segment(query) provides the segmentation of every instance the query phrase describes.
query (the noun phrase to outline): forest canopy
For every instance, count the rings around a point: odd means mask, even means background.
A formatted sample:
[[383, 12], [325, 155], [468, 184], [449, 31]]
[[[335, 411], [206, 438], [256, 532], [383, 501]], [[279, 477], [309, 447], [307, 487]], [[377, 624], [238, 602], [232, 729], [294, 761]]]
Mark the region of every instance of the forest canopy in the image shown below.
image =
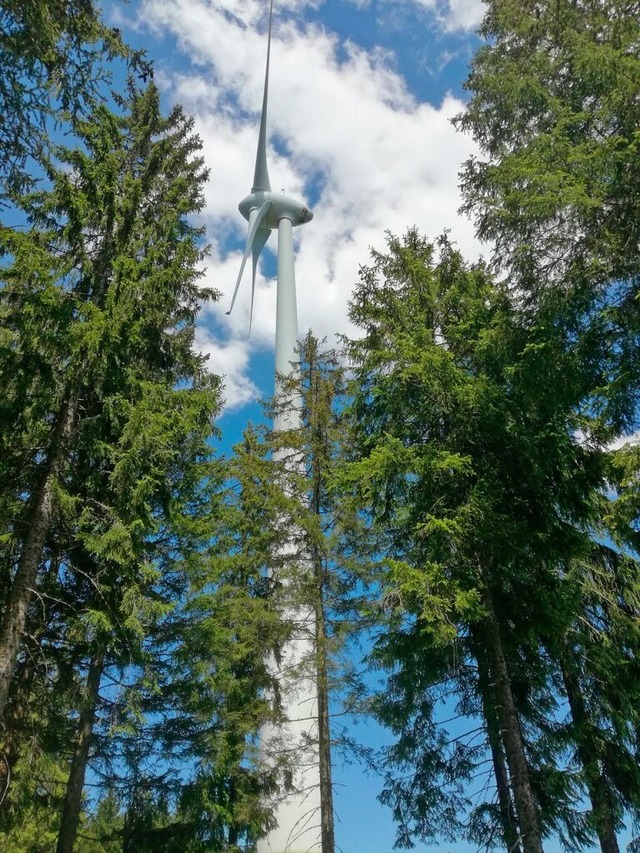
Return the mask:
[[[226, 455], [218, 449], [224, 397], [222, 367], [199, 350], [202, 309], [219, 297], [203, 278], [208, 246], [202, 217], [208, 174], [194, 120], [154, 84], [151, 58], [129, 46], [90, 0], [0, 3], [0, 549], [0, 842], [8, 853], [252, 852], [276, 821], [277, 802], [293, 790], [294, 767], [316, 755], [321, 765], [322, 853], [340, 850], [334, 824], [332, 762], [345, 753], [380, 775], [380, 802], [393, 813], [397, 848], [458, 843], [517, 853], [555, 849], [620, 853], [623, 833], [640, 836], [640, 457], [638, 404], [640, 373], [640, 7], [626, 0], [489, 0], [466, 86], [469, 101], [455, 122], [479, 147], [460, 172], [464, 209], [489, 247], [487, 260], [467, 260], [447, 234], [388, 233], [363, 261], [348, 304], [352, 333], [333, 346], [309, 333], [299, 342], [300, 365]], [[286, 722], [285, 683], [271, 664], [302, 633], [310, 650], [287, 677], [313, 679], [319, 695], [314, 734], [302, 750], [259, 733]], [[384, 727], [388, 744], [377, 752], [360, 745], [351, 719]], [[273, 429], [274, 416], [294, 408], [300, 416], [289, 429]]]

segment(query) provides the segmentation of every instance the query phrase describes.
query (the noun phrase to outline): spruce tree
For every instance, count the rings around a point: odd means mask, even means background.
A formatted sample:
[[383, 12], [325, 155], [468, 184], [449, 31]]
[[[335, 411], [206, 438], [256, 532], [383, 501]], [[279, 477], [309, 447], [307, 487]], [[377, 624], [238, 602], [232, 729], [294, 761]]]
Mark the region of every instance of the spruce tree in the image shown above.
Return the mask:
[[[380, 580], [391, 621], [375, 647], [374, 658], [391, 670], [389, 693], [378, 702], [377, 713], [400, 737], [389, 753], [389, 783], [385, 796], [399, 820], [399, 841], [409, 846], [414, 832], [430, 838], [442, 829], [438, 818], [460, 810], [463, 786], [483, 760], [491, 761], [496, 779], [496, 817], [506, 845], [521, 842], [523, 851], [540, 851], [544, 834], [559, 831], [576, 850], [591, 840], [599, 818], [586, 823], [571, 805], [586, 789], [563, 769], [563, 747], [550, 735], [561, 712], [559, 641], [584, 621], [590, 594], [585, 576], [576, 582], [576, 570], [595, 549], [594, 533], [605, 525], [601, 494], [607, 483], [608, 453], [597, 437], [581, 442], [579, 431], [589, 432], [595, 416], [586, 410], [589, 391], [602, 368], [593, 351], [587, 360], [566, 315], [542, 314], [535, 318], [522, 314], [506, 287], [494, 282], [483, 264], [468, 266], [444, 238], [436, 249], [412, 230], [402, 241], [390, 236], [387, 254], [374, 252], [372, 265], [364, 268], [351, 305], [351, 318], [365, 335], [348, 343], [354, 371], [351, 446], [358, 454], [345, 481], [361, 497], [384, 558]], [[480, 720], [484, 739], [453, 750], [434, 716], [443, 682], [457, 698], [456, 713]], [[476, 841], [483, 813], [477, 810], [467, 828]], [[413, 785], [404, 782], [407, 767], [414, 768]], [[484, 840], [496, 836], [489, 823]], [[624, 657], [622, 645], [616, 644], [615, 655]], [[418, 730], [430, 737], [416, 740]]]
[[112, 71], [111, 61], [120, 57], [138, 74], [152, 76], [152, 70], [143, 53], [127, 47], [118, 29], [106, 27], [93, 0], [4, 0], [0, 9], [0, 62], [4, 70], [0, 82], [0, 202], [11, 198], [34, 183], [33, 161], [39, 162], [44, 152], [51, 149], [50, 132], [52, 126], [89, 112], [93, 104], [106, 97]]
[[[350, 631], [354, 631], [369, 555], [354, 548], [363, 526], [352, 504], [344, 502], [334, 482], [344, 454], [344, 375], [335, 353], [324, 349], [309, 333], [300, 345], [300, 371], [281, 380], [281, 395], [265, 408], [270, 417], [295, 405], [301, 413], [300, 424], [281, 430], [250, 426], [226, 465], [226, 482], [213, 530], [213, 542], [202, 578], [202, 587], [188, 606], [192, 619], [184, 650], [179, 652], [180, 665], [186, 674], [189, 661], [202, 661], [194, 673], [204, 707], [209, 693], [216, 702], [218, 725], [208, 731], [211, 771], [217, 770], [227, 786], [226, 813], [236, 821], [237, 838], [255, 838], [273, 826], [272, 804], [291, 790], [294, 767], [311, 759], [320, 762], [321, 840], [323, 852], [334, 853], [335, 843], [331, 765], [337, 737], [331, 726], [332, 709], [338, 708], [351, 679], [343, 655]], [[309, 743], [293, 744], [273, 735], [284, 722], [282, 697], [300, 679], [311, 680], [318, 689], [318, 717]], [[293, 670], [276, 674], [270, 661], [280, 661], [291, 639], [303, 637], [310, 653], [297, 660]], [[266, 747], [261, 732], [266, 725], [271, 728]], [[231, 834], [219, 837], [218, 844], [231, 843]], [[205, 784], [207, 771], [204, 767], [201, 784]]]
[[640, 181], [637, 152], [640, 115], [637, 94], [640, 83], [640, 10], [637, 3], [618, 0], [578, 3], [570, 0], [516, 3], [498, 0], [489, 3], [481, 31], [486, 40], [475, 56], [466, 86], [472, 96], [466, 109], [458, 118], [459, 127], [473, 134], [482, 155], [467, 162], [461, 174], [466, 211], [474, 216], [479, 236], [492, 242], [495, 263], [509, 272], [511, 283], [532, 308], [549, 299], [563, 299], [579, 322], [586, 351], [596, 343], [606, 356], [604, 380], [593, 388], [594, 404], [614, 432], [637, 428], [638, 345], [638, 283], [640, 272], [638, 221]]
[[[204, 249], [202, 232], [187, 221], [201, 209], [204, 172], [191, 122], [178, 107], [163, 117], [156, 88], [139, 91], [131, 85], [116, 114], [99, 105], [88, 119], [77, 122], [78, 148], [59, 150], [47, 169], [52, 188], [23, 198], [22, 207], [32, 226], [24, 232], [3, 229], [3, 247], [10, 261], [3, 270], [2, 308], [5, 320], [2, 368], [8, 379], [5, 407], [8, 480], [3, 491], [3, 566], [6, 590], [2, 621], [2, 706], [5, 710], [26, 626], [39, 621], [31, 591], [58, 591], [57, 601], [69, 608], [54, 629], [62, 643], [74, 642], [75, 667], [88, 678], [65, 806], [59, 850], [70, 850], [80, 814], [82, 786], [99, 698], [100, 670], [140, 659], [149, 627], [171, 604], [161, 571], [179, 562], [188, 569], [190, 552], [202, 542], [203, 485], [210, 475], [212, 419], [218, 408], [218, 382], [193, 346], [195, 319], [201, 300], [214, 295], [198, 286]], [[54, 659], [54, 667], [42, 673], [53, 689], [65, 666]]]

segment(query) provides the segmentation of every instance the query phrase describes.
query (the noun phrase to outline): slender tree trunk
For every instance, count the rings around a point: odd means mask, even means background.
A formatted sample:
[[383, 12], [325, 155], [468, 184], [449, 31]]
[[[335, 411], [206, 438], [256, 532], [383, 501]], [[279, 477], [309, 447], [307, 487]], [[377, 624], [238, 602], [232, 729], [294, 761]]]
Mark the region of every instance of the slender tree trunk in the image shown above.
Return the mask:
[[53, 481], [63, 460], [65, 447], [75, 416], [75, 403], [66, 399], [59, 412], [47, 461], [43, 465], [40, 484], [35, 493], [28, 527], [17, 568], [0, 625], [0, 720], [3, 719], [22, 635], [24, 631], [30, 601], [51, 520], [53, 505]]
[[11, 801], [8, 795], [14, 768], [20, 756], [20, 749], [24, 744], [24, 722], [28, 705], [29, 690], [34, 679], [34, 667], [28, 657], [18, 667], [12, 683], [11, 700], [10, 707], [6, 709], [3, 723], [4, 733], [4, 740], [3, 747], [0, 753], [0, 811], [10, 809]]
[[[321, 835], [321, 853], [335, 853], [335, 838], [330, 727], [327, 640], [325, 605], [325, 564], [321, 550], [312, 545], [311, 550], [315, 584], [315, 638], [318, 732], [318, 750], [320, 789]], [[321, 378], [316, 361], [317, 351], [314, 347], [307, 350], [309, 380], [311, 386], [308, 400], [312, 450], [310, 454], [312, 490], [310, 508], [321, 520], [323, 483], [326, 477], [325, 465], [328, 461], [324, 454], [324, 449], [327, 443], [326, 426], [327, 409], [323, 409], [321, 392]]]
[[[4, 723], [5, 734], [3, 747], [0, 753], [0, 810], [7, 810], [10, 806], [10, 800], [8, 794], [14, 767], [18, 760], [20, 753], [20, 725], [25, 716], [25, 703], [13, 700], [10, 712], [6, 713]], [[33, 675], [26, 666], [20, 676], [26, 684]]]
[[512, 794], [509, 782], [509, 777], [501, 734], [490, 683], [489, 671], [482, 646], [477, 640], [476, 632], [472, 630], [472, 638], [478, 665], [479, 685], [496, 783], [503, 835], [508, 853], [522, 853], [517, 820], [514, 808]]
[[0, 752], [0, 810], [7, 810], [10, 805], [8, 794], [14, 767], [19, 757], [19, 739], [16, 729], [24, 715], [24, 705], [12, 703], [12, 713], [5, 718], [5, 734], [3, 746]]
[[320, 778], [321, 826], [321, 845], [322, 853], [335, 853], [334, 819], [329, 704], [326, 644], [327, 640], [323, 598], [323, 585], [321, 561], [318, 556], [316, 568], [317, 588], [316, 623], [316, 639], [318, 706], [319, 772]]
[[590, 722], [577, 678], [566, 660], [561, 660], [561, 668], [564, 685], [576, 733], [576, 743], [578, 756], [583, 767], [587, 787], [592, 808], [593, 817], [602, 853], [620, 853], [615, 831], [615, 822], [612, 804], [608, 786], [600, 771], [596, 747], [590, 734]]
[[491, 591], [485, 587], [484, 600], [487, 611], [487, 615], [483, 623], [483, 627], [490, 673], [495, 699], [495, 708], [509, 772], [524, 853], [542, 853], [543, 849], [539, 819], [530, 779], [519, 717], [513, 695], [499, 627], [494, 609]]
[[500, 732], [496, 731], [489, 735], [489, 740], [496, 783], [505, 843], [508, 853], [522, 853], [522, 848], [518, 831], [518, 826], [509, 785], [509, 779], [503, 745], [499, 736]]
[[[233, 821], [229, 828], [228, 839], [230, 847], [237, 847], [240, 841], [240, 833], [238, 832], [238, 828]], [[229, 783], [229, 799], [231, 803], [232, 811], [235, 805], [237, 797], [236, 792], [236, 787], [232, 779]]]
[[230, 820], [230, 825], [228, 829], [228, 843], [230, 847], [237, 847], [239, 843], [239, 832], [235, 820], [236, 806], [238, 797], [234, 778], [229, 779], [229, 801], [230, 811], [232, 816]]
[[90, 747], [92, 741], [96, 710], [99, 698], [99, 691], [104, 663], [104, 651], [100, 651], [91, 658], [88, 671], [86, 686], [79, 718], [77, 738], [71, 762], [62, 810], [56, 853], [73, 853], [79, 824], [82, 805], [82, 796]]

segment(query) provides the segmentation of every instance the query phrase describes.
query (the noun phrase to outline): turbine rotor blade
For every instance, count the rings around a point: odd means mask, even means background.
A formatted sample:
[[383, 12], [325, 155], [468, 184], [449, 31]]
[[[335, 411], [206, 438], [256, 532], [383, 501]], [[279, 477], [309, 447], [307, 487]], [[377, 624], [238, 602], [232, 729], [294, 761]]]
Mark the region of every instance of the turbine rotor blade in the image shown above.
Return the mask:
[[[250, 213], [249, 218], [249, 229], [246, 246], [234, 291], [230, 308], [227, 314], [230, 314], [233, 309], [238, 292], [244, 270], [248, 257], [252, 253], [252, 249], [257, 232], [273, 204], [271, 201], [266, 201], [259, 209], [253, 208]], [[266, 239], [261, 243], [260, 250], [264, 245]], [[254, 267], [254, 286], [255, 284], [255, 265]], [[253, 263], [257, 265], [257, 258]], [[267, 233], [268, 238], [268, 229], [264, 229]]]
[[258, 261], [263, 248], [267, 241], [270, 234], [269, 228], [259, 227], [256, 232], [252, 245], [252, 275], [251, 298], [249, 326], [249, 334], [251, 334], [254, 302], [256, 279], [256, 274]]
[[262, 107], [260, 123], [258, 144], [252, 192], [263, 191], [271, 192], [271, 187], [268, 172], [266, 154], [267, 132], [267, 115], [271, 38], [272, 20], [273, 0], [270, 0], [267, 53]]

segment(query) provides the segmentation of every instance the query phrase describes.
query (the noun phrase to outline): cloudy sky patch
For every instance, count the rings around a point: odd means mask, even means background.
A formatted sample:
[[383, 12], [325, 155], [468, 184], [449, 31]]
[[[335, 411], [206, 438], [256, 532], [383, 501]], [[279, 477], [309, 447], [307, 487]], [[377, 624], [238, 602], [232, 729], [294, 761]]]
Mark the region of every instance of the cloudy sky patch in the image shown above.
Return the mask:
[[[450, 119], [463, 108], [460, 70], [471, 51], [482, 6], [475, 0], [452, 0], [448, 3], [412, 2], [321, 3], [302, 0], [275, 1], [269, 104], [269, 169], [272, 187], [313, 205], [314, 221], [295, 230], [299, 328], [334, 341], [336, 334], [348, 332], [347, 301], [371, 246], [383, 248], [385, 230], [400, 234], [413, 225], [434, 238], [446, 228], [469, 258], [480, 253], [471, 224], [459, 216], [458, 173], [461, 163], [475, 151], [471, 141], [453, 129]], [[250, 276], [248, 268], [231, 318], [226, 316], [246, 240], [246, 224], [236, 208], [252, 184], [264, 75], [268, 3], [263, 0], [141, 0], [117, 11], [124, 28], [143, 42], [156, 65], [157, 78], [169, 102], [180, 101], [195, 118], [210, 173], [204, 216], [212, 249], [206, 282], [222, 293], [221, 301], [203, 314], [199, 343], [209, 353], [212, 370], [225, 373], [226, 406], [235, 409], [273, 390], [251, 376], [256, 354], [262, 361], [272, 351], [275, 325], [275, 233], [269, 240], [257, 283], [252, 334], [248, 335]]]

